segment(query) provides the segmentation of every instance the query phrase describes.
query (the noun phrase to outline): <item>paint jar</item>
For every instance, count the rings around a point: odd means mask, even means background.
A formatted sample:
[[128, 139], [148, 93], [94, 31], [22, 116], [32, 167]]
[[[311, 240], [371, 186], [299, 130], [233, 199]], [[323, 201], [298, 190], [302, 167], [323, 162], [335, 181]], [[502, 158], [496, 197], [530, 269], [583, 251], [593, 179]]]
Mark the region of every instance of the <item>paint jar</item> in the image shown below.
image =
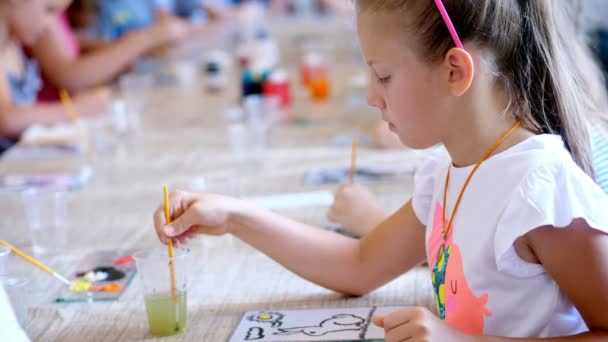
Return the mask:
[[30, 188], [21, 193], [22, 201], [29, 226], [32, 242], [32, 249], [34, 254], [41, 255], [63, 251], [67, 246], [67, 205], [66, 207], [67, 196], [66, 192], [52, 189], [44, 189]]
[[283, 108], [281, 98], [277, 96], [264, 96], [262, 106], [268, 125], [271, 127], [281, 123], [290, 123], [293, 119], [290, 112], [288, 108]]
[[173, 258], [169, 258], [167, 249], [154, 248], [136, 252], [134, 256], [142, 288], [149, 325], [150, 333], [155, 336], [170, 336], [180, 334], [186, 331], [187, 323], [187, 279], [189, 271], [187, 266], [192, 263], [190, 251], [183, 249], [175, 249]]
[[281, 107], [285, 109], [290, 106], [291, 102], [291, 96], [290, 85], [289, 80], [287, 74], [284, 70], [278, 69], [271, 73], [267, 80], [263, 83], [263, 93], [265, 97], [271, 97], [275, 96], [279, 98]]
[[179, 85], [186, 88], [193, 86], [196, 82], [198, 78], [198, 66], [195, 62], [191, 61], [179, 61], [173, 66], [174, 72], [177, 78]]
[[205, 68], [206, 78], [206, 88], [207, 92], [212, 93], [220, 93], [225, 89], [226, 85], [226, 77], [224, 72], [219, 64], [214, 62], [207, 63]]
[[300, 66], [300, 81], [303, 86], [309, 86], [311, 80], [322, 77], [327, 75], [327, 65], [323, 58], [320, 54], [312, 52], [308, 52], [305, 56]]
[[300, 69], [300, 76], [302, 84], [309, 89], [311, 99], [318, 101], [328, 100], [330, 93], [330, 85], [328, 65], [320, 55], [313, 53], [309, 53], [305, 58]]
[[322, 77], [324, 78], [319, 78], [311, 80], [309, 86], [310, 95], [312, 100], [319, 101], [324, 101], [330, 98], [330, 83], [328, 77]]
[[246, 136], [246, 142], [249, 150], [248, 153], [252, 156], [254, 160], [258, 160], [263, 157], [267, 147], [271, 121], [270, 122], [269, 113], [265, 109], [265, 102], [263, 98], [259, 96], [249, 96], [243, 100], [243, 106], [245, 113], [248, 133]]

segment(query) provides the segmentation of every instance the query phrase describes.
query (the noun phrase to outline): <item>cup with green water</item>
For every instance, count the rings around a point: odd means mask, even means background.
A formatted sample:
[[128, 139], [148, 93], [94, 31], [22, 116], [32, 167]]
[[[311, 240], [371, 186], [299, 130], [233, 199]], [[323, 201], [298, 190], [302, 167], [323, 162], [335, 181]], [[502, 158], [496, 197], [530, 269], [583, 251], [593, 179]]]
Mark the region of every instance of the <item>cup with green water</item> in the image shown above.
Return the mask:
[[[156, 249], [143, 250], [134, 254], [139, 276], [142, 286], [146, 310], [151, 334], [155, 336], [171, 336], [185, 332], [187, 324], [187, 267], [190, 263], [191, 256], [188, 250], [175, 249], [174, 257], [170, 259], [166, 249], [154, 248]], [[171, 260], [173, 263], [175, 283], [175, 288], [172, 288], [170, 265]]]

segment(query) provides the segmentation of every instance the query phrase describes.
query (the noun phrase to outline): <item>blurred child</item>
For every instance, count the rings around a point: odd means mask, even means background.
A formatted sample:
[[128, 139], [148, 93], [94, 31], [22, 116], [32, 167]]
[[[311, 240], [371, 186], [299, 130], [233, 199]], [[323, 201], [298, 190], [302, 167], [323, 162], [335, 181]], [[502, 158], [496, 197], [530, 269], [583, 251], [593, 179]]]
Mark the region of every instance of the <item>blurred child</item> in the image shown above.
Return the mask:
[[[98, 46], [96, 50], [84, 54], [80, 53], [80, 41], [67, 22], [66, 16], [62, 14], [50, 20], [48, 29], [42, 33], [33, 45], [30, 52], [40, 65], [44, 80], [43, 87], [39, 94], [38, 99], [43, 102], [54, 101], [58, 100], [58, 89], [64, 88], [72, 92], [79, 92], [113, 80], [152, 50], [174, 43], [180, 42], [188, 33], [189, 29], [188, 25], [180, 20], [170, 17], [159, 18], [155, 23], [148, 27], [130, 32], [118, 39]], [[90, 0], [78, 0], [74, 4], [73, 11], [89, 10], [95, 8]], [[84, 13], [72, 13], [71, 17], [82, 24], [90, 24], [91, 17]]]
[[[0, 66], [0, 152], [14, 144], [20, 135], [25, 129], [34, 124], [51, 124], [71, 120], [65, 108], [59, 103], [36, 105], [36, 97], [41, 85], [37, 63], [26, 58], [21, 47], [31, 47], [48, 26], [49, 21], [53, 19], [63, 8], [65, 1], [51, 0], [17, 0], [0, 2]], [[82, 116], [104, 114], [110, 101], [110, 93], [106, 88], [88, 92], [75, 97], [74, 102], [76, 109]]]
[[233, 3], [229, 0], [157, 0], [157, 6], [165, 11], [181, 18], [189, 20], [196, 23], [203, 23], [209, 21], [214, 21], [221, 20], [229, 16], [231, 12], [230, 5]]
[[120, 38], [130, 32], [136, 30], [145, 28], [151, 26], [157, 17], [155, 11], [156, 7], [155, 0], [97, 0], [98, 12], [98, 19], [97, 24], [98, 34], [103, 38], [113, 40]]

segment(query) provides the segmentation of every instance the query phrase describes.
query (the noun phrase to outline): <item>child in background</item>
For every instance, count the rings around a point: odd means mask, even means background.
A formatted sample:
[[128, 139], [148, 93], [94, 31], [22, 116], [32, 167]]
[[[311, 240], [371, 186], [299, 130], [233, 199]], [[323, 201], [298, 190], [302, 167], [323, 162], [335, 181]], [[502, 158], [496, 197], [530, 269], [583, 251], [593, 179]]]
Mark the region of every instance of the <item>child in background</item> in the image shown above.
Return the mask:
[[[149, 27], [132, 31], [94, 51], [81, 55], [78, 36], [74, 33], [68, 24], [64, 14], [50, 20], [48, 29], [37, 39], [30, 51], [31, 55], [39, 62], [44, 79], [44, 85], [37, 98], [43, 102], [58, 101], [58, 90], [63, 88], [73, 92], [79, 92], [98, 85], [107, 83], [114, 79], [148, 53], [157, 48], [179, 42], [188, 34], [189, 26], [181, 20], [171, 17], [160, 18]], [[76, 0], [73, 9], [93, 9], [91, 0]], [[88, 20], [85, 13], [80, 14], [72, 13], [71, 17], [79, 18], [81, 22]]]
[[105, 39], [112, 40], [120, 38], [130, 32], [136, 30], [143, 29], [152, 25], [156, 19], [156, 0], [97, 0], [98, 11], [98, 17], [97, 28], [99, 36]]
[[97, 31], [97, 27], [99, 8], [97, 4], [97, 0], [73, 0], [69, 5], [64, 15], [64, 17], [68, 22], [70, 30], [75, 33], [78, 39], [78, 45], [82, 54], [97, 50], [105, 47], [111, 43], [111, 41], [98, 37]]
[[[97, 0], [97, 5], [99, 10], [97, 27], [100, 37], [111, 40], [117, 39], [132, 31], [143, 29], [153, 25], [154, 22], [160, 18], [169, 16], [174, 18], [191, 16], [195, 19], [198, 14], [207, 14], [221, 18], [222, 16], [222, 10], [214, 4], [220, 0], [205, 2], [194, 0], [131, 0], [127, 1], [121, 0]], [[205, 13], [198, 12], [197, 5], [206, 11]]]
[[221, 20], [229, 16], [230, 12], [229, 6], [232, 2], [228, 0], [157, 0], [156, 6], [165, 11], [181, 18], [189, 20], [196, 23], [201, 23], [209, 21], [214, 21]]
[[[22, 132], [33, 124], [51, 124], [71, 120], [64, 106], [59, 103], [36, 105], [36, 97], [41, 85], [38, 64], [26, 58], [21, 47], [30, 47], [46, 29], [49, 21], [64, 9], [65, 1], [51, 0], [17, 0], [0, 2], [0, 78], [0, 153], [14, 144]], [[88, 92], [75, 97], [73, 101], [77, 111], [82, 115], [98, 115], [106, 112], [110, 99], [110, 92], [106, 88]]]
[[575, 31], [559, 1], [547, 0], [523, 1], [489, 0], [356, 0], [358, 34], [372, 80], [368, 92], [368, 102], [382, 111], [383, 118], [406, 146], [421, 149], [441, 144], [445, 147], [432, 154], [416, 174], [414, 197], [360, 241], [302, 224], [237, 199], [219, 195], [177, 192], [170, 195], [171, 224], [166, 224], [162, 204], [154, 215], [156, 233], [165, 244], [170, 238], [181, 244], [198, 234], [233, 234], [304, 278], [340, 293], [362, 296], [427, 260], [436, 301], [436, 315], [426, 308], [408, 307], [385, 316], [373, 316], [373, 323], [385, 329], [386, 341], [568, 341], [603, 341], [608, 339], [608, 216], [608, 198], [594, 182], [585, 117], [589, 108], [587, 89], [580, 68], [572, 63], [570, 50], [579, 49], [573, 38]]

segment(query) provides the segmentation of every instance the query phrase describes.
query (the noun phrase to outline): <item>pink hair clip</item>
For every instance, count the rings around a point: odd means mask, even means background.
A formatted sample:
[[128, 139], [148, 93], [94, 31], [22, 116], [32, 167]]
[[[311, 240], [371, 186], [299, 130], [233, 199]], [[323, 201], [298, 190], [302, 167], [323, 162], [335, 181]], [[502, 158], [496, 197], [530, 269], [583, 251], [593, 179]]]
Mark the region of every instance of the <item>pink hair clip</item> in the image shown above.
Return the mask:
[[455, 44], [458, 48], [464, 49], [463, 45], [450, 18], [448, 14], [442, 1], [443, 0], [434, 0], [435, 3], [446, 25], [453, 40]]

